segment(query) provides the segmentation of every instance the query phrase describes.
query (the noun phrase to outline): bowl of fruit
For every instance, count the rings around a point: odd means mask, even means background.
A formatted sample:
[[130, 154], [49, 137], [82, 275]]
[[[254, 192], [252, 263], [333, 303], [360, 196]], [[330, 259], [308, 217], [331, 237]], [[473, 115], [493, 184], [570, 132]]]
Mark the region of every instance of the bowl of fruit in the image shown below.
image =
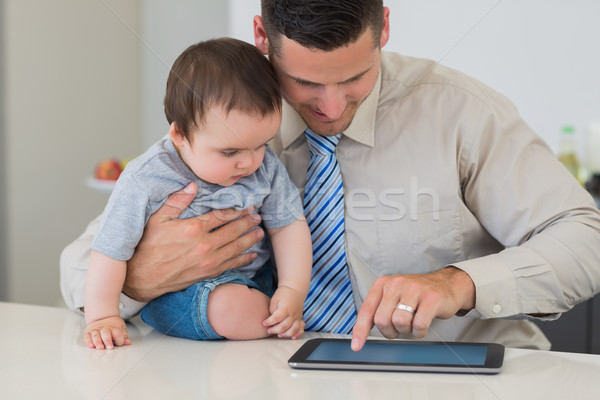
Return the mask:
[[86, 182], [87, 186], [100, 191], [110, 193], [124, 168], [127, 162], [128, 161], [121, 161], [116, 158], [106, 158], [97, 163], [94, 170], [94, 175], [88, 178]]

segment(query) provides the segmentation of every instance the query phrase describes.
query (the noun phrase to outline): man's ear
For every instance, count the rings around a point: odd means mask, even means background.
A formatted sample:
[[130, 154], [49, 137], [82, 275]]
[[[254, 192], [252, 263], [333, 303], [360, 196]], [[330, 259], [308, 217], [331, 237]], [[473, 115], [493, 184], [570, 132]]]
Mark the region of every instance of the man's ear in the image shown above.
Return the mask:
[[169, 132], [169, 136], [173, 142], [173, 144], [177, 147], [179, 147], [184, 146], [183, 145], [186, 140], [185, 136], [177, 127], [175, 122], [172, 122], [170, 126]]
[[269, 46], [268, 44], [268, 40], [263, 24], [262, 18], [258, 15], [254, 17], [253, 24], [254, 35], [255, 45], [263, 55], [268, 55]]
[[388, 7], [384, 7], [384, 13], [382, 30], [380, 40], [380, 48], [383, 48], [388, 41], [390, 32], [389, 19], [390, 11]]

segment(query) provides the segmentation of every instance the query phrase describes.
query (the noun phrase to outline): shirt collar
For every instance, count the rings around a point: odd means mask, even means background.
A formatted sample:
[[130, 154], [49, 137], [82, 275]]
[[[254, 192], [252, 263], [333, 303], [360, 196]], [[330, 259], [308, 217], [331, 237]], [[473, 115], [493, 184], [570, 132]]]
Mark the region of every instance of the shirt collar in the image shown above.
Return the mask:
[[[381, 70], [380, 70], [374, 87], [367, 97], [359, 107], [350, 126], [342, 133], [346, 136], [358, 142], [372, 147], [374, 144], [374, 139], [375, 123], [378, 103], [381, 86]], [[306, 124], [297, 112], [284, 99], [282, 109], [282, 123], [280, 129], [280, 135], [284, 149], [291, 145], [296, 139], [302, 135], [307, 128]]]

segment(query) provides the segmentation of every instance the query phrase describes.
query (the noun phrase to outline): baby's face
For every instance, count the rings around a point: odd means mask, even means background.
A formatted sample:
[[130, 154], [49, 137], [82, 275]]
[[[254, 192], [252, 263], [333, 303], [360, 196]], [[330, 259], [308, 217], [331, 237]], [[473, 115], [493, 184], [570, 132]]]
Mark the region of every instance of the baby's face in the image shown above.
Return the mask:
[[230, 186], [241, 178], [252, 174], [258, 169], [263, 160], [266, 143], [276, 135], [281, 122], [281, 113], [275, 113], [262, 117], [249, 115], [234, 109], [227, 113], [219, 108], [211, 108], [207, 115], [204, 123], [200, 128], [194, 127], [190, 132], [190, 141], [180, 137], [176, 140], [171, 132], [172, 138], [184, 163], [203, 181], [224, 186]]

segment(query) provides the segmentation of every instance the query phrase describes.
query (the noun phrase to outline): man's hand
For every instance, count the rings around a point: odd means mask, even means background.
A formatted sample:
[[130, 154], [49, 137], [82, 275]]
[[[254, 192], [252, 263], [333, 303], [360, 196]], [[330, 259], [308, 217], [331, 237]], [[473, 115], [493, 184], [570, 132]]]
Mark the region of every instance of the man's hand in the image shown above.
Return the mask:
[[265, 236], [262, 229], [249, 230], [260, 223], [260, 216], [248, 213], [252, 210], [239, 211], [234, 209], [216, 210], [195, 218], [185, 219], [177, 219], [182, 211], [191, 203], [197, 191], [197, 186], [192, 182], [185, 188], [169, 196], [166, 202], [156, 213], [151, 216], [133, 256], [127, 263], [127, 273], [123, 292], [133, 299], [140, 301], [149, 301], [166, 293], [181, 290], [199, 281], [216, 276], [229, 269], [234, 269], [249, 263], [257, 257], [255, 253], [240, 254]]
[[[369, 291], [358, 314], [352, 337], [352, 349], [356, 351], [360, 350], [364, 344], [372, 327], [376, 325], [385, 338], [396, 338], [399, 334], [406, 335], [411, 334], [419, 338], [426, 336], [430, 325], [434, 318], [448, 319], [455, 315], [459, 310], [471, 310], [475, 305], [475, 287], [470, 277], [463, 271], [454, 267], [447, 267], [441, 270], [427, 274], [422, 274], [387, 276], [378, 278]], [[396, 308], [400, 303], [413, 308], [415, 313]]]

